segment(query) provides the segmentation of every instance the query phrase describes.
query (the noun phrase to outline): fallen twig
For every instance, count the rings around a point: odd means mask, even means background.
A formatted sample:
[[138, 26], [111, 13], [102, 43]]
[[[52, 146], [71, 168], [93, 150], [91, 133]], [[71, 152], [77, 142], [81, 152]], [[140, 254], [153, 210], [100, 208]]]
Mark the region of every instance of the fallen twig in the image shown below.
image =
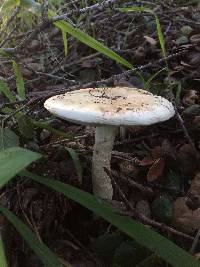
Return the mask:
[[117, 190], [120, 195], [124, 201], [126, 205], [128, 210], [124, 212], [119, 210], [119, 214], [136, 218], [137, 219], [143, 223], [147, 225], [149, 225], [162, 231], [163, 232], [169, 232], [176, 235], [184, 238], [188, 240], [193, 241], [194, 239], [194, 237], [179, 231], [162, 223], [157, 222], [153, 220], [138, 212], [132, 205], [128, 200], [125, 195], [116, 182], [115, 178], [114, 177], [113, 172], [105, 168], [106, 173], [108, 174]]

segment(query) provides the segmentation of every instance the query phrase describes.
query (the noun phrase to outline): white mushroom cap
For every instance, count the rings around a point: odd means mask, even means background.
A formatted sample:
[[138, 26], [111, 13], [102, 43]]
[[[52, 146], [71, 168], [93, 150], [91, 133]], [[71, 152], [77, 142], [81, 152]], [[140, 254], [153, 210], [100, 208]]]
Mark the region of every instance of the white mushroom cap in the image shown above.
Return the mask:
[[125, 87], [115, 87], [111, 88], [90, 88], [82, 89], [66, 93], [66, 94], [54, 96], [45, 101], [44, 107], [57, 116], [66, 120], [76, 122], [81, 124], [110, 125], [122, 126], [141, 125], [149, 125], [167, 120], [173, 116], [175, 112], [172, 104], [164, 98], [152, 94], [147, 91], [135, 88]]

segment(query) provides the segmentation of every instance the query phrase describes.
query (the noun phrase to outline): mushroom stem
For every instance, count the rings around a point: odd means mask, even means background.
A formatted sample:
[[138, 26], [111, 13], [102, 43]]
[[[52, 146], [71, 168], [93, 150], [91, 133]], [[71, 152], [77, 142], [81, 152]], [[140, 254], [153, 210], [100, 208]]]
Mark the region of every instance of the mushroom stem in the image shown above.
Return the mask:
[[95, 195], [100, 197], [104, 199], [112, 199], [113, 195], [113, 189], [110, 177], [108, 176], [104, 170], [105, 167], [109, 169], [110, 169], [110, 167], [111, 155], [115, 138], [117, 126], [113, 126], [103, 125], [105, 126], [100, 126], [96, 127], [95, 138], [95, 142], [92, 163], [92, 172], [93, 188], [93, 192]]

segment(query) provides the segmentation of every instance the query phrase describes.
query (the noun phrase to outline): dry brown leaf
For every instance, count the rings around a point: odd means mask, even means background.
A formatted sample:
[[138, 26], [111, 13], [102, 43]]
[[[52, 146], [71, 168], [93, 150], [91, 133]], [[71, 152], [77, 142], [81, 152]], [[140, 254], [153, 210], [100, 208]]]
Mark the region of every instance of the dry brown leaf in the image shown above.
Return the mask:
[[159, 178], [160, 178], [163, 173], [165, 165], [165, 159], [163, 158], [158, 158], [153, 164], [150, 168], [147, 175], [147, 181], [151, 182]]
[[138, 177], [137, 176], [139, 172], [139, 170], [133, 163], [126, 161], [121, 161], [119, 165], [120, 171], [120, 172], [126, 176], [129, 176], [130, 175], [134, 177]]
[[28, 47], [27, 47], [29, 51], [34, 51], [34, 53], [36, 49], [37, 50], [40, 46], [40, 42], [38, 40], [34, 39], [35, 40], [32, 40]]
[[121, 86], [124, 87], [122, 86], [128, 87], [132, 87], [133, 86], [132, 83], [124, 79], [119, 79], [121, 80], [114, 80], [114, 85], [117, 86]]
[[196, 172], [199, 168], [199, 161], [198, 156], [199, 158], [198, 152], [189, 144], [184, 144], [179, 150], [177, 156], [179, 162], [179, 166], [181, 170], [184, 174], [185, 175], [189, 177], [193, 177], [196, 173]]
[[188, 189], [188, 193], [189, 193], [195, 196], [196, 198], [197, 196], [199, 200], [200, 198], [200, 171], [199, 174], [198, 172], [192, 181], [191, 180], [191, 185], [189, 191]]
[[187, 55], [188, 63], [192, 66], [194, 67], [195, 66], [199, 67], [200, 57], [200, 53], [196, 51], [195, 52], [191, 52], [191, 53]]
[[163, 156], [164, 155], [163, 151], [164, 152], [161, 146], [157, 146], [153, 148], [151, 154], [152, 152], [152, 157], [155, 159], [157, 159]]
[[200, 208], [198, 208], [194, 210], [189, 209], [189, 208], [186, 204], [186, 203], [188, 200], [188, 198], [186, 197], [181, 197], [177, 198], [174, 204], [173, 224], [176, 228], [187, 233], [191, 233], [200, 228]]
[[149, 203], [145, 200], [141, 200], [137, 202], [136, 207], [137, 211], [141, 214], [149, 218], [151, 218], [151, 211]]
[[195, 116], [194, 120], [192, 121], [194, 122], [192, 122], [195, 127], [196, 128], [200, 128], [200, 115], [196, 116]]
[[158, 43], [157, 42], [154, 38], [148, 36], [144, 36], [145, 40], [153, 46], [154, 46]]
[[196, 35], [192, 35], [190, 38], [190, 42], [193, 43], [200, 43], [200, 34], [194, 34]]
[[186, 104], [190, 105], [196, 103], [194, 102], [198, 99], [197, 92], [196, 90], [187, 90], [187, 91], [183, 98], [183, 103]]
[[194, 257], [199, 260], [200, 260], [200, 252], [196, 253], [195, 252]]
[[153, 159], [152, 156], [148, 156], [144, 158], [140, 161], [140, 166], [147, 166], [152, 165], [155, 161], [154, 157]]

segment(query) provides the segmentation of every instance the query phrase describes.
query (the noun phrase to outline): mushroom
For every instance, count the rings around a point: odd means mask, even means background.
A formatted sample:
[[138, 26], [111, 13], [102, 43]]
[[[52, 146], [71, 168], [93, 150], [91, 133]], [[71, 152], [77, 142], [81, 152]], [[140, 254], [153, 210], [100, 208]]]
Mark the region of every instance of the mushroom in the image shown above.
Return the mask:
[[45, 108], [55, 115], [66, 120], [81, 124], [96, 126], [95, 141], [92, 163], [92, 171], [93, 193], [98, 196], [104, 199], [112, 199], [113, 195], [113, 188], [110, 178], [103, 169], [110, 168], [111, 155], [116, 133], [117, 126], [136, 126], [149, 125], [167, 120], [173, 116], [175, 112], [172, 104], [164, 98], [154, 95], [147, 91], [140, 89], [128, 87], [114, 87], [112, 88], [89, 88], [77, 90], [60, 95], [54, 96], [48, 99], [44, 104]]

